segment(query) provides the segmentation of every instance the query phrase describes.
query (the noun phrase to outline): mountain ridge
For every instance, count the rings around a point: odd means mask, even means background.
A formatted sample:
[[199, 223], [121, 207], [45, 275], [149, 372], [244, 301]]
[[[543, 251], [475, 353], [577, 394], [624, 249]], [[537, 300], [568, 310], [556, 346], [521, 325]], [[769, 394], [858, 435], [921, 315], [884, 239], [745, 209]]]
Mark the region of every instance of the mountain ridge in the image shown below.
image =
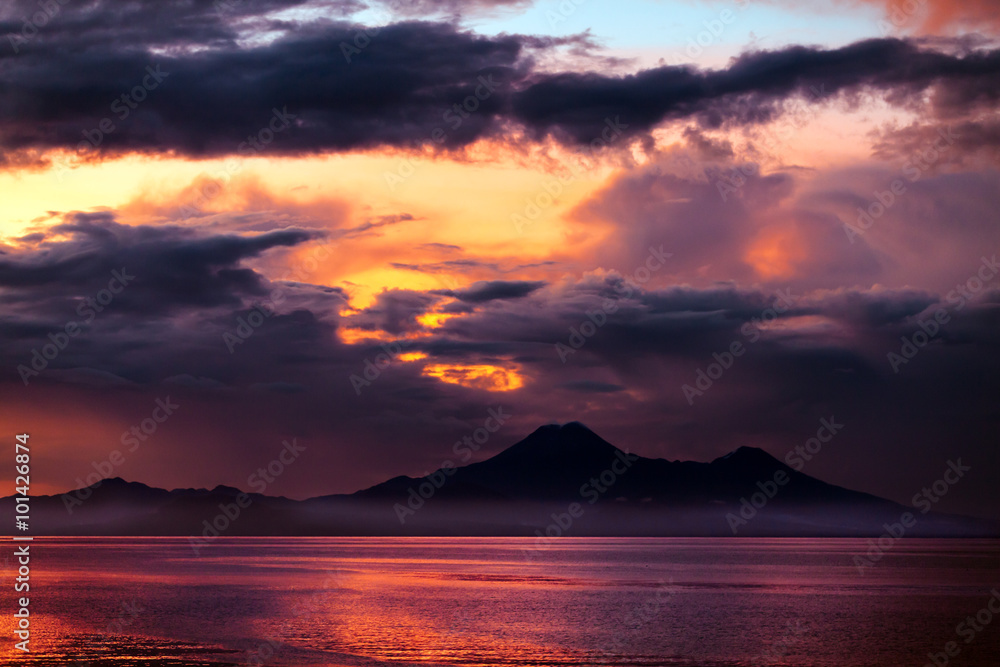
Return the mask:
[[[241, 507], [239, 519], [231, 521], [230, 534], [265, 535], [529, 535], [553, 515], [574, 504], [586, 510], [586, 516], [576, 524], [576, 535], [682, 535], [857, 536], [878, 535], [884, 523], [896, 521], [908, 508], [873, 495], [839, 487], [797, 471], [761, 448], [744, 446], [707, 462], [645, 458], [610, 444], [580, 422], [542, 425], [520, 441], [482, 461], [442, 468], [421, 477], [400, 475], [350, 494], [336, 494], [299, 500], [244, 492], [234, 487], [160, 489], [115, 477], [59, 495], [32, 497], [34, 534], [196, 534], [228, 507]], [[1000, 529], [993, 521], [930, 513], [912, 534], [1000, 536]], [[13, 526], [13, 503], [4, 503], [0, 515], [12, 514], [4, 525]]]

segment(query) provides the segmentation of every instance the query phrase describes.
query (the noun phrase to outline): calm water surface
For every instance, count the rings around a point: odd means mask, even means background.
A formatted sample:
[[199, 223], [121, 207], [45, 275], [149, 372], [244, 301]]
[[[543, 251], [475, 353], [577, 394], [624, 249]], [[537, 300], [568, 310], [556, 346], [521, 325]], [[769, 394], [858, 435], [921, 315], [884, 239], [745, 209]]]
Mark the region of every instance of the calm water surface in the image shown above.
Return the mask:
[[860, 576], [851, 559], [868, 548], [862, 539], [560, 539], [541, 552], [533, 549], [534, 540], [514, 538], [242, 538], [220, 539], [196, 556], [185, 538], [38, 539], [33, 543], [31, 567], [32, 654], [12, 651], [13, 572], [9, 561], [3, 576], [0, 663], [28, 665], [296, 665], [691, 665], [721, 667], [760, 665], [807, 666], [923, 666], [951, 640], [962, 650], [949, 664], [982, 667], [1000, 666], [1000, 614], [967, 644], [955, 626], [986, 607], [993, 588], [1000, 588], [1000, 541], [901, 540], [880, 562]]

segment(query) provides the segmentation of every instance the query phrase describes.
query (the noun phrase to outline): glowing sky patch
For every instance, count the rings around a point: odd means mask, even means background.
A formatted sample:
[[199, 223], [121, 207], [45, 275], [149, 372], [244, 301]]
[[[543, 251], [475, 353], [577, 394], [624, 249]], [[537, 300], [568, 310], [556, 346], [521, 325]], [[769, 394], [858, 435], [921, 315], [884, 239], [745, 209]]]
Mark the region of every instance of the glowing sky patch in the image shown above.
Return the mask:
[[463, 365], [459, 364], [428, 364], [422, 371], [424, 375], [436, 378], [447, 383], [495, 392], [504, 392], [514, 390], [524, 386], [524, 380], [519, 367], [515, 365], [503, 366], [484, 364]]
[[805, 255], [805, 251], [798, 233], [793, 229], [766, 229], [749, 245], [745, 256], [746, 260], [762, 278], [769, 280], [773, 279], [790, 277], [796, 273], [798, 263]]
[[374, 342], [390, 342], [402, 339], [415, 339], [427, 334], [420, 332], [412, 332], [402, 335], [397, 335], [381, 330], [370, 330], [352, 327], [338, 327], [337, 332], [341, 342], [350, 345]]
[[457, 316], [457, 314], [451, 313], [427, 313], [417, 317], [417, 321], [422, 325], [429, 328], [439, 328], [447, 321]]

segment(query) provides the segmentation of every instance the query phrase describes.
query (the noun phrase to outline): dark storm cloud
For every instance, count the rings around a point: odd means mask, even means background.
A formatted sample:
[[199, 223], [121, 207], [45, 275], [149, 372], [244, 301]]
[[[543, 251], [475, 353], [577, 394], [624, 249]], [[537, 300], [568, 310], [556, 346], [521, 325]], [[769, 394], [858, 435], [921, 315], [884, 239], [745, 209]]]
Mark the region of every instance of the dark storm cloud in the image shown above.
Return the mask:
[[31, 304], [34, 298], [20, 299], [18, 290], [32, 289], [45, 290], [44, 297], [49, 302], [61, 299], [72, 300], [73, 295], [101, 289], [107, 283], [112, 271], [125, 269], [138, 277], [134, 287], [123, 294], [118, 307], [150, 312], [167, 312], [179, 305], [208, 307], [239, 303], [237, 294], [261, 296], [268, 292], [268, 281], [254, 271], [239, 265], [242, 261], [254, 258], [273, 248], [294, 246], [321, 237], [321, 232], [298, 229], [286, 229], [252, 236], [226, 235], [205, 236], [190, 228], [169, 226], [153, 227], [134, 227], [116, 223], [110, 213], [77, 213], [68, 215], [65, 222], [50, 227], [30, 250], [8, 250], [0, 264], [0, 286], [15, 289], [4, 296], [7, 303]]
[[579, 142], [588, 142], [601, 135], [603, 118], [621, 116], [623, 122], [630, 123], [632, 132], [646, 130], [665, 119], [695, 117], [706, 128], [766, 122], [781, 114], [780, 102], [795, 95], [821, 100], [865, 87], [881, 91], [887, 101], [902, 105], [935, 85], [943, 92], [938, 101], [942, 107], [960, 106], [959, 100], [982, 103], [995, 102], [1000, 71], [1000, 51], [983, 51], [960, 56], [920, 49], [914, 42], [891, 39], [874, 39], [832, 50], [795, 46], [772, 52], [752, 52], [734, 59], [725, 70], [703, 71], [682, 67], [661, 67], [618, 78], [589, 73], [567, 73], [537, 77], [532, 84], [513, 98], [514, 115], [536, 133], [563, 132]]
[[435, 295], [409, 290], [393, 289], [383, 291], [376, 296], [375, 303], [353, 318], [352, 325], [369, 330], [383, 330], [395, 335], [399, 335], [422, 328], [415, 319], [426, 312], [439, 298]]
[[[140, 383], [181, 374], [176, 354], [198, 356], [197, 348], [214, 356], [224, 349], [219, 328], [234, 325], [236, 315], [246, 315], [253, 304], [270, 301], [278, 294], [288, 310], [269, 322], [272, 333], [282, 331], [282, 320], [301, 324], [308, 311], [294, 312], [296, 305], [313, 306], [326, 302], [332, 311], [345, 300], [341, 290], [274, 283], [245, 264], [274, 249], [299, 245], [321, 236], [317, 231], [289, 229], [248, 236], [199, 233], [196, 229], [170, 226], [136, 227], [117, 224], [110, 213], [82, 214], [68, 214], [64, 222], [48, 229], [45, 239], [28, 248], [9, 247], [0, 262], [4, 331], [2, 344], [12, 368], [31, 362], [33, 352], [65, 332], [74, 337], [46, 370], [84, 368]], [[188, 375], [219, 378], [212, 368]], [[216, 341], [193, 332], [219, 330]]]
[[589, 380], [581, 380], [564, 383], [562, 387], [571, 391], [583, 393], [587, 393], [604, 394], [621, 392], [626, 388], [620, 385]]
[[[203, 233], [194, 228], [127, 226], [116, 223], [112, 214], [71, 214], [32, 247], [8, 247], [0, 263], [0, 283], [3, 287], [5, 349], [25, 349], [73, 316], [79, 301], [106, 287], [113, 270], [136, 275], [94, 326], [107, 326], [108, 341], [97, 338], [87, 344], [99, 356], [157, 341], [163, 344], [163, 360], [145, 360], [150, 377], [221, 378], [216, 370], [183, 361], [186, 345], [200, 346], [206, 330], [218, 336], [258, 303], [272, 298], [278, 289], [282, 299], [272, 320], [247, 343], [274, 344], [283, 359], [340, 359], [344, 351], [330, 337], [338, 323], [400, 335], [423, 328], [415, 318], [438, 306], [492, 304], [486, 309], [458, 308], [465, 316], [449, 321], [421, 346], [447, 354], [501, 354], [548, 360], [552, 346], [596, 308], [614, 298], [619, 306], [587, 348], [586, 355], [652, 355], [686, 358], [737, 333], [741, 325], [774, 304], [780, 293], [731, 286], [643, 289], [632, 284], [630, 296], [622, 296], [620, 274], [591, 275], [559, 286], [527, 281], [484, 281], [458, 291], [387, 290], [377, 295], [374, 304], [344, 319], [335, 315], [347, 301], [343, 292], [335, 288], [271, 281], [246, 264], [268, 252], [309, 242], [319, 235], [311, 230], [289, 229], [248, 236]], [[779, 318], [821, 316], [858, 332], [894, 333], [943, 298], [923, 291], [882, 289], [829, 292], [807, 295], [791, 294], [796, 304]], [[260, 378], [255, 382], [298, 382], [292, 371], [275, 379]], [[161, 325], [151, 335], [150, 322]], [[118, 375], [121, 368], [106, 368]]]
[[[130, 227], [78, 214], [54, 229], [66, 236], [43, 242], [35, 250], [10, 249], [0, 266], [7, 304], [36, 303], [43, 296], [52, 307], [61, 300], [102, 287], [112, 269], [136, 267], [135, 291], [142, 294], [125, 303], [126, 290], [116, 311], [138, 323], [148, 317], [183, 316], [185, 312], [242, 312], [279, 285], [240, 264], [274, 248], [305, 243], [317, 235], [309, 230], [286, 230], [248, 237], [231, 235], [203, 236], [194, 230], [165, 227]], [[557, 287], [540, 282], [494, 281], [477, 283], [465, 290], [445, 291], [386, 290], [378, 295], [374, 304], [351, 317], [351, 325], [365, 324], [397, 335], [418, 327], [415, 318], [448, 297], [466, 303], [498, 302], [495, 307], [447, 323], [440, 341], [463, 345], [480, 341], [506, 345], [529, 341], [557, 341], [565, 334], [567, 324], [586, 318], [586, 312], [615, 297], [619, 308], [587, 348], [597, 352], [645, 339], [642, 348], [662, 354], [689, 356], [690, 350], [670, 344], [679, 332], [709, 340], [738, 333], [740, 326], [773, 305], [782, 293], [725, 286], [703, 288], [673, 287], [651, 290], [632, 286], [633, 294], [624, 298], [618, 288], [622, 278], [613, 273], [602, 276], [586, 276], [574, 283]], [[779, 320], [818, 315], [857, 331], [884, 332], [894, 335], [912, 325], [913, 319], [943, 301], [943, 296], [915, 290], [852, 290], [798, 294], [787, 291], [795, 305], [780, 315]], [[328, 316], [320, 307], [339, 308], [344, 296], [337, 290], [287, 285], [285, 290], [308, 289], [320, 299], [297, 316], [304, 322], [318, 322]], [[201, 290], [177, 289], [177, 284], [200, 283]], [[248, 277], [233, 281], [232, 274]]]
[[476, 304], [496, 300], [518, 299], [529, 295], [545, 285], [544, 281], [507, 281], [498, 280], [494, 281], [483, 281], [477, 282], [465, 289], [453, 291], [451, 295], [463, 302]]
[[684, 136], [689, 146], [701, 157], [707, 160], [730, 159], [734, 157], [734, 152], [733, 147], [730, 141], [724, 139], [718, 140], [710, 138], [694, 127], [687, 127], [684, 132]]
[[[974, 168], [981, 165], [997, 167], [1000, 163], [1000, 120], [993, 118], [983, 118], [980, 109], [969, 109], [971, 118], [957, 117], [946, 123], [924, 124], [914, 124], [903, 128], [893, 129], [882, 133], [874, 146], [874, 154], [881, 159], [905, 160], [911, 163], [928, 163], [926, 155], [934, 158], [930, 168], [940, 171], [941, 167], [959, 165]], [[930, 151], [936, 142], [940, 143], [941, 136], [953, 140], [956, 150], [946, 151], [936, 155]]]
[[[267, 148], [269, 152], [290, 153], [357, 148], [378, 145], [410, 145], [427, 139], [435, 127], [447, 128], [448, 141], [459, 145], [484, 133], [501, 106], [501, 94], [485, 98], [477, 112], [453, 132], [443, 114], [478, 89], [483, 96], [516, 77], [528, 39], [514, 37], [480, 38], [444, 24], [400, 24], [384, 27], [370, 46], [348, 64], [340, 44], [352, 44], [360, 27], [344, 23], [306, 26], [268, 45], [256, 47], [223, 46], [193, 53], [172, 50], [154, 55], [142, 45], [117, 40], [79, 50], [66, 47], [86, 38], [63, 31], [54, 23], [16, 55], [7, 50], [0, 82], [0, 119], [4, 124], [0, 145], [9, 150], [52, 146], [78, 147], [88, 131], [101, 150], [175, 151], [190, 155], [236, 154], [247, 139], [289, 123]], [[143, 102], [120, 99], [145, 84], [148, 91], [138, 90]], [[93, 133], [107, 117], [114, 130]]]
[[[180, 5], [104, 2], [66, 5], [55, 18], [17, 48], [8, 43], [0, 58], [0, 147], [11, 165], [39, 159], [37, 151], [59, 147], [109, 155], [125, 151], [172, 152], [196, 157], [242, 153], [299, 154], [385, 146], [457, 148], [481, 138], [522, 131], [535, 138], [554, 137], [567, 143], [586, 144], [611, 134], [642, 135], [665, 120], [692, 119], [707, 128], [769, 121], [781, 113], [783, 101], [799, 95], [823, 100], [867, 88], [893, 104], [914, 104], [932, 90], [934, 110], [942, 116], [996, 103], [1000, 51], [945, 52], [924, 48], [914, 41], [875, 39], [832, 50], [795, 46], [776, 51], [746, 53], [718, 71], [664, 65], [622, 77], [594, 72], [538, 72], [533, 55], [566, 46], [590, 48], [588, 37], [547, 38], [518, 35], [479, 36], [448, 23], [409, 22], [392, 24], [372, 31], [342, 20], [282, 21], [267, 16], [278, 4], [237, 3], [234, 15], [216, 11], [205, 1]], [[4, 34], [21, 30], [14, 11], [0, 28]], [[725, 153], [725, 145], [703, 146], [704, 150]]]
[[854, 325], [875, 329], [890, 325], [898, 325], [918, 315], [939, 302], [940, 297], [921, 291], [904, 289], [893, 291], [890, 298], [880, 291], [861, 292], [856, 290], [842, 291], [825, 297], [818, 301], [811, 298], [803, 298], [791, 312], [799, 314], [822, 314], [837, 318]]

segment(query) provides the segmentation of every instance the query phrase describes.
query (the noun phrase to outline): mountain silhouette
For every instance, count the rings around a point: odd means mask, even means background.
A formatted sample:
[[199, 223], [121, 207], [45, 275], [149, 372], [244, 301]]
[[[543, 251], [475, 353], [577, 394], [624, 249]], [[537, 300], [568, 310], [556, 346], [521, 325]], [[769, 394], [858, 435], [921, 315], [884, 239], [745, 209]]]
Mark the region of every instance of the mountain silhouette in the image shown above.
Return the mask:
[[[995, 522], [935, 513], [926, 514], [875, 496], [832, 485], [797, 471], [757, 447], [741, 447], [708, 463], [644, 458], [612, 445], [579, 422], [544, 425], [519, 442], [488, 459], [463, 466], [448, 466], [421, 477], [399, 476], [355, 493], [324, 496], [301, 501], [252, 493], [221, 485], [211, 489], [159, 489], [115, 477], [63, 495], [32, 497], [32, 535], [212, 535], [213, 529], [225, 535], [539, 535], [555, 521], [564, 535], [587, 536], [878, 536], [907, 511], [917, 517], [917, 524], [908, 531], [909, 536], [999, 536], [1000, 528]], [[13, 502], [7, 497], [0, 511], [5, 526], [13, 526]]]
[[[485, 461], [458, 468], [449, 481], [439, 492], [442, 498], [456, 497], [489, 499], [500, 498], [511, 500], [548, 500], [570, 498], [579, 488], [582, 480], [587, 480], [607, 469], [622, 451], [602, 439], [579, 422], [572, 422], [563, 426], [549, 425], [540, 427], [525, 439]], [[356, 494], [366, 498], [392, 497], [427, 478], [399, 477]]]
[[[578, 421], [563, 425], [544, 425], [523, 440], [489, 459], [457, 469], [446, 485], [436, 492], [435, 499], [451, 497], [531, 501], [572, 500], [584, 483], [599, 477], [624, 457], [630, 460], [628, 472], [617, 477], [609, 492], [619, 503], [636, 501], [690, 506], [721, 501], [735, 502], [758, 491], [757, 482], [771, 479], [781, 469], [791, 480], [773, 501], [779, 503], [790, 500], [830, 503], [860, 504], [889, 502], [876, 497], [831, 485], [794, 470], [762, 449], [744, 446], [709, 463], [671, 461], [638, 457], [610, 444]], [[421, 478], [399, 477], [354, 494], [364, 498], [396, 498], [430, 479], [430, 475]]]

